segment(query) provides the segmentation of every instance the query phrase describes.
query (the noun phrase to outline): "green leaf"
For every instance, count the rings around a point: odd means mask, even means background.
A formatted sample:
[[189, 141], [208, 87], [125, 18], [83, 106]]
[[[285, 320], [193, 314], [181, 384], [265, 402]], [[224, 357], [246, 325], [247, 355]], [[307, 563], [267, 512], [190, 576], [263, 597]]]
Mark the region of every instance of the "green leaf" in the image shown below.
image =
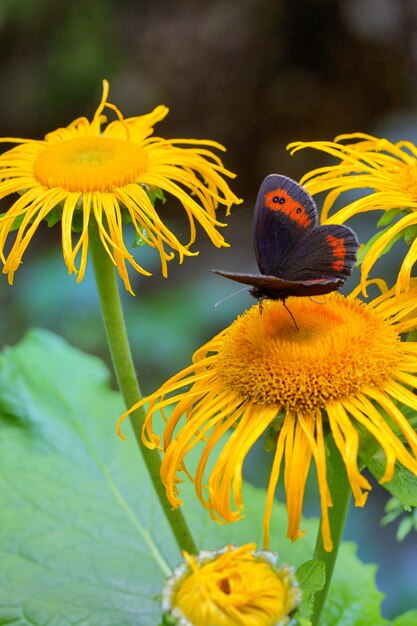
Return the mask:
[[417, 531], [417, 509], [415, 508], [410, 512], [404, 512], [404, 506], [397, 498], [393, 497], [387, 501], [385, 508], [385, 513], [380, 524], [384, 526], [401, 518], [397, 530], [396, 535], [397, 541], [403, 541], [412, 530]]
[[132, 247], [141, 247], [145, 245], [147, 245], [147, 233], [146, 229], [142, 228], [140, 232], [135, 231], [134, 242], [133, 240]]
[[406, 340], [410, 342], [414, 342], [417, 341], [417, 329], [414, 329], [407, 333], [407, 338]]
[[[45, 219], [47, 223], [48, 227], [52, 227], [56, 224], [61, 221], [63, 209], [61, 204], [60, 204], [56, 206], [51, 210], [49, 212], [46, 216]], [[75, 218], [75, 213], [74, 216]]]
[[387, 225], [392, 223], [396, 217], [402, 213], [404, 213], [404, 209], [402, 208], [391, 208], [383, 213], [377, 223], [377, 227], [382, 227], [387, 226]]
[[413, 517], [409, 514], [401, 520], [397, 531], [397, 540], [399, 541], [403, 541], [410, 531], [414, 529], [414, 521]]
[[[403, 209], [391, 209], [385, 213], [378, 222], [378, 226], [382, 226], [389, 224], [387, 227], [383, 228], [370, 238], [367, 243], [362, 246], [357, 255], [357, 264], [360, 265], [372, 246], [378, 239], [392, 228], [391, 222], [400, 214], [405, 212]], [[417, 236], [417, 225], [411, 225], [403, 229], [391, 238], [381, 253], [380, 256], [387, 254], [398, 240], [403, 239], [406, 245], [411, 245]]]
[[343, 543], [343, 550], [339, 554], [325, 607], [321, 621], [319, 626], [388, 626], [388, 621], [381, 617], [379, 606], [383, 598], [383, 594], [375, 586], [376, 567], [371, 565], [364, 566], [356, 556], [356, 545]]
[[149, 185], [142, 185], [148, 196], [153, 206], [155, 204], [156, 200], [160, 200], [164, 205], [166, 201], [166, 198], [163, 191], [163, 190], [158, 187]]
[[412, 225], [403, 230], [404, 242], [405, 240], [406, 245], [411, 245], [416, 238], [417, 236], [417, 225]]
[[267, 431], [264, 444], [264, 448], [266, 452], [273, 452], [276, 448], [277, 442], [279, 435], [281, 429], [284, 422], [284, 415], [282, 414], [273, 420]]
[[326, 578], [325, 571], [325, 567], [323, 561], [314, 560], [310, 560], [300, 566], [296, 572], [297, 579], [302, 590], [302, 601], [299, 608], [296, 613], [296, 617], [300, 620], [310, 618], [312, 613], [314, 598], [315, 594], [324, 588]]
[[385, 526], [395, 520], [402, 515], [404, 511], [404, 507], [401, 502], [394, 497], [392, 497], [386, 502], [385, 509], [385, 513], [381, 521], [381, 525]]
[[[44, 331], [31, 331], [20, 344], [5, 351], [0, 360], [0, 601], [0, 624], [15, 624], [19, 626], [150, 626], [162, 622], [159, 599], [167, 571], [180, 561], [180, 555], [155, 496], [129, 426], [123, 428], [128, 440], [122, 443], [115, 435], [116, 420], [123, 408], [119, 394], [109, 389], [109, 374], [102, 362], [79, 352], [57, 337]], [[342, 544], [329, 597], [319, 626], [381, 626], [387, 623], [380, 616], [379, 607], [382, 595], [375, 587], [375, 567], [359, 562], [352, 544]], [[245, 519], [237, 524], [219, 525], [212, 521], [206, 511], [196, 500], [192, 485], [187, 481], [180, 488], [185, 500], [183, 510], [199, 546], [210, 550], [229, 543], [262, 542], [262, 518], [265, 502], [265, 491], [244, 485]], [[299, 568], [313, 552], [317, 520], [304, 520], [302, 527], [308, 534], [293, 544], [285, 539], [285, 507], [274, 505], [271, 520], [272, 548], [279, 551], [281, 561]], [[319, 572], [309, 565], [300, 568], [307, 601], [321, 582]]]
[[398, 617], [393, 621], [392, 626], [417, 626], [417, 610], [411, 610]]
[[[382, 484], [381, 486], [398, 499], [401, 503], [406, 511], [410, 511], [412, 507], [417, 507], [417, 477], [397, 462], [395, 468], [394, 475], [391, 481]], [[365, 453], [361, 451], [360, 455], [361, 459], [365, 464], [373, 476], [379, 481], [382, 477], [384, 473], [386, 463], [385, 458], [379, 458]]]
[[157, 623], [160, 616], [159, 603], [154, 594], [160, 592], [167, 568], [166, 561], [175, 562], [178, 558], [173, 542], [141, 463], [136, 461], [133, 436], [125, 445], [114, 436], [115, 420], [123, 407], [118, 394], [108, 389], [109, 375], [103, 363], [71, 348], [58, 338], [45, 332], [31, 332], [20, 345], [5, 352], [0, 363], [0, 405], [3, 414], [0, 443], [0, 522], [0, 624], [13, 623], [21, 625], [66, 624], [142, 626]]
[[[357, 265], [361, 264], [372, 246], [383, 234], [390, 230], [391, 226], [389, 226], [379, 231], [368, 240], [368, 242], [361, 247], [357, 255]], [[401, 239], [404, 235], [404, 231], [401, 231], [391, 238], [391, 239], [380, 254], [382, 256], [388, 253], [396, 242]]]
[[[16, 218], [13, 223], [9, 230], [11, 232], [18, 229], [20, 226], [24, 218], [24, 214]], [[5, 213], [0, 213], [0, 219], [5, 217], [7, 216], [7, 212]]]

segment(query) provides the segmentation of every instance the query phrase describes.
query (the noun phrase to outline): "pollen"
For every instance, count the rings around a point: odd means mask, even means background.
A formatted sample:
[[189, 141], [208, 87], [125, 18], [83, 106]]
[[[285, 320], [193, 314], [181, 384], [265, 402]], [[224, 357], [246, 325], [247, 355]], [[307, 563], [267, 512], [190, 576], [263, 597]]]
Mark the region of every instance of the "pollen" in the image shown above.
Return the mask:
[[350, 396], [366, 385], [380, 387], [390, 378], [398, 363], [399, 355], [398, 346], [399, 338], [394, 329], [358, 300], [348, 300], [337, 294], [332, 294], [320, 303], [306, 299], [288, 299], [288, 306], [297, 322], [298, 330], [280, 301], [266, 301], [261, 308], [257, 305], [233, 323], [224, 339], [218, 362], [219, 373], [226, 387], [244, 398], [250, 398], [255, 404], [281, 407], [286, 410], [305, 411], [324, 409], [329, 401], [342, 399]]
[[141, 172], [145, 170], [147, 157], [146, 153], [139, 145], [118, 139], [103, 137], [79, 137], [50, 145], [39, 154], [34, 164], [35, 177], [47, 188], [62, 188], [71, 192], [92, 192], [97, 191], [106, 192], [136, 181]]

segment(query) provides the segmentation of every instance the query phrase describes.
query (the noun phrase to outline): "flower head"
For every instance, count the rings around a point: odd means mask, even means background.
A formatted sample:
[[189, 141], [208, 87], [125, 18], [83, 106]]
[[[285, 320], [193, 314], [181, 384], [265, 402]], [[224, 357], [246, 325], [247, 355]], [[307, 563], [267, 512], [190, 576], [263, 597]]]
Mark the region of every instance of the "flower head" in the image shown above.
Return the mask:
[[172, 577], [168, 580], [163, 593], [163, 610], [173, 618], [179, 626], [269, 626], [285, 626], [289, 621], [289, 615], [301, 600], [301, 593], [294, 576], [293, 568], [283, 565], [279, 566], [277, 554], [266, 551], [255, 551], [255, 544], [249, 544], [239, 547], [229, 546], [217, 551], [203, 551], [197, 557], [184, 553], [184, 561], [175, 571]]
[[[195, 222], [199, 223], [217, 247], [227, 245], [217, 229], [221, 225], [215, 214], [218, 204], [226, 205], [228, 212], [232, 204], [241, 202], [231, 191], [223, 177], [234, 175], [223, 167], [221, 159], [208, 148], [224, 149], [219, 143], [207, 140], [165, 139], [152, 136], [153, 126], [167, 115], [168, 109], [161, 105], [146, 115], [124, 119], [117, 107], [107, 101], [109, 85], [103, 80], [103, 96], [91, 122], [85, 118], [78, 118], [66, 127], [51, 132], [42, 140], [2, 138], [1, 142], [12, 142], [18, 145], [0, 155], [0, 199], [18, 192], [19, 197], [0, 219], [0, 256], [10, 284], [26, 249], [41, 221], [45, 219], [51, 224], [61, 220], [63, 257], [70, 273], [78, 273], [78, 282], [84, 277], [88, 249], [89, 227], [93, 222], [97, 225], [102, 243], [117, 268], [126, 288], [131, 291], [126, 262], [145, 275], [150, 275], [136, 260], [124, 243], [123, 222], [131, 222], [136, 232], [136, 241], [158, 249], [163, 275], [167, 276], [167, 263], [177, 250], [181, 263], [184, 256], [195, 254], [188, 249], [197, 236]], [[177, 199], [187, 213], [190, 225], [190, 240], [184, 246], [161, 219], [153, 206], [152, 195], [161, 195], [161, 191]], [[114, 111], [118, 119], [102, 127], [106, 122], [104, 108]], [[5, 253], [5, 245], [12, 231], [17, 231], [10, 252]], [[74, 245], [72, 239], [74, 230], [79, 232]]]
[[[417, 435], [399, 409], [398, 402], [417, 410], [417, 397], [412, 390], [417, 387], [417, 342], [401, 342], [399, 335], [415, 327], [417, 320], [417, 288], [396, 297], [389, 291], [367, 305], [352, 297], [347, 298], [337, 293], [324, 297], [322, 303], [303, 298], [288, 298], [288, 305], [298, 325], [298, 330], [280, 301], [264, 301], [262, 309], [256, 304], [227, 328], [195, 353], [192, 365], [172, 378], [133, 408], [149, 402], [143, 433], [144, 442], [150, 447], [161, 447], [163, 451], [161, 474], [168, 498], [174, 507], [181, 505], [178, 486], [183, 473], [193, 479], [198, 497], [216, 521], [235, 521], [242, 517], [244, 508], [241, 492], [242, 468], [246, 455], [255, 442], [272, 426], [278, 425], [274, 458], [269, 481], [264, 518], [264, 545], [269, 547], [269, 523], [274, 495], [283, 462], [288, 520], [288, 535], [293, 541], [301, 536], [300, 522], [306, 479], [313, 459], [316, 466], [322, 514], [322, 534], [326, 551], [332, 549], [328, 513], [332, 501], [327, 482], [325, 436], [330, 431], [342, 457], [357, 506], [363, 506], [371, 486], [358, 469], [359, 434], [356, 425], [370, 433], [385, 453], [386, 465], [382, 483], [392, 478], [396, 461], [417, 475]], [[196, 469], [192, 471], [185, 463], [188, 454], [198, 443], [203, 446]], [[153, 430], [153, 417], [161, 412], [166, 422], [162, 440]], [[169, 404], [174, 407], [169, 417], [164, 413]]]
[[[401, 141], [397, 143], [359, 133], [338, 136], [334, 141], [294, 142], [288, 146], [292, 153], [304, 148], [313, 148], [326, 153], [338, 159], [338, 163], [313, 170], [302, 178], [301, 182], [312, 195], [321, 192], [329, 192], [324, 202], [322, 214], [323, 221], [342, 223], [352, 216], [362, 212], [381, 210], [386, 212], [379, 224], [387, 227], [381, 231], [371, 240], [362, 264], [362, 290], [366, 294], [366, 283], [370, 270], [378, 259], [398, 238], [403, 237], [411, 246], [402, 263], [397, 282], [397, 292], [409, 288], [411, 270], [417, 259], [417, 147], [409, 141]], [[328, 220], [328, 213], [343, 192], [358, 189], [365, 191], [365, 195], [351, 202], [335, 213]]]

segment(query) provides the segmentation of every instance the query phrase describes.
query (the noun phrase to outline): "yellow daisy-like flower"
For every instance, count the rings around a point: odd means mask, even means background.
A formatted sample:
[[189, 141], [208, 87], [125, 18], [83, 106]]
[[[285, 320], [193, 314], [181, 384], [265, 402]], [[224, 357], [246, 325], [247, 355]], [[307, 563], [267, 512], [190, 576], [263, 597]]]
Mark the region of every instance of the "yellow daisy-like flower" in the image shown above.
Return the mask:
[[[284, 480], [288, 518], [288, 537], [295, 540], [301, 536], [300, 521], [306, 481], [312, 459], [316, 465], [321, 506], [323, 543], [327, 552], [332, 549], [328, 513], [332, 500], [326, 477], [325, 434], [330, 431], [343, 460], [357, 506], [363, 506], [371, 486], [358, 467], [359, 435], [355, 425], [367, 430], [380, 445], [387, 459], [382, 484], [392, 478], [396, 461], [417, 475], [417, 436], [398, 406], [399, 402], [417, 411], [417, 397], [412, 390], [417, 387], [417, 342], [402, 342], [399, 335], [417, 326], [417, 287], [396, 297], [391, 290], [367, 305], [352, 296], [347, 298], [335, 292], [325, 297], [320, 304], [307, 298], [288, 298], [288, 306], [297, 322], [299, 331], [280, 301], [265, 301], [261, 307], [255, 305], [195, 353], [192, 365], [173, 377], [130, 410], [149, 402], [143, 434], [144, 442], [151, 448], [161, 447], [163, 451], [161, 475], [168, 499], [175, 508], [181, 504], [178, 487], [183, 473], [194, 481], [197, 496], [215, 520], [231, 522], [242, 518], [244, 508], [241, 491], [243, 463], [250, 448], [280, 418], [274, 460], [270, 476], [264, 518], [264, 545], [269, 547], [269, 529], [272, 504], [284, 457]], [[188, 453], [199, 444], [203, 445], [196, 469], [187, 468], [185, 463]], [[160, 412], [166, 421], [162, 439], [153, 431], [153, 417]], [[174, 407], [170, 416], [166, 417], [165, 410], [170, 404]]]
[[[411, 270], [417, 259], [417, 241], [415, 228], [417, 224], [417, 146], [408, 141], [392, 142], [361, 133], [339, 135], [334, 141], [296, 142], [289, 144], [288, 148], [292, 154], [303, 148], [313, 148], [326, 153], [339, 160], [338, 164], [317, 168], [306, 174], [300, 181], [310, 193], [329, 192], [324, 202], [322, 216], [323, 222], [342, 223], [356, 214], [375, 210], [390, 211], [383, 223], [388, 225], [372, 243], [363, 260], [361, 286], [366, 294], [366, 283], [370, 270], [387, 247], [403, 235], [412, 244], [402, 263], [397, 282], [397, 293], [409, 288]], [[343, 192], [358, 189], [367, 191], [364, 196], [351, 202], [328, 218], [328, 213]]]
[[[216, 228], [223, 225], [216, 220], [215, 210], [219, 204], [225, 205], [228, 213], [231, 204], [241, 202], [230, 190], [224, 178], [235, 176], [223, 167], [221, 159], [208, 148], [225, 149], [219, 143], [207, 140], [165, 139], [152, 136], [153, 126], [167, 115], [168, 109], [161, 105], [146, 115], [124, 119], [117, 107], [107, 101], [109, 86], [107, 81], [103, 81], [103, 96], [91, 122], [85, 118], [78, 118], [68, 126], [47, 134], [43, 141], [2, 137], [0, 141], [20, 144], [0, 155], [0, 199], [15, 193], [20, 196], [0, 219], [0, 256], [10, 284], [29, 243], [42, 220], [53, 222], [61, 220], [63, 256], [69, 272], [78, 274], [77, 281], [82, 280], [86, 266], [90, 226], [93, 221], [97, 225], [102, 243], [117, 268], [126, 288], [131, 291], [126, 262], [130, 263], [140, 274], [150, 275], [135, 259], [126, 246], [123, 235], [123, 222], [132, 222], [139, 242], [157, 249], [160, 256], [163, 276], [167, 276], [167, 263], [177, 250], [181, 263], [184, 256], [195, 254], [188, 250], [196, 235], [196, 221], [200, 224], [216, 247], [228, 246]], [[186, 211], [190, 225], [190, 241], [183, 245], [160, 218], [150, 199], [155, 190], [161, 190], [177, 199]], [[114, 111], [118, 119], [103, 127], [107, 118], [102, 114], [105, 108]], [[11, 250], [5, 254], [5, 244], [14, 229], [16, 233]], [[80, 232], [74, 245], [72, 240], [73, 230]]]
[[185, 561], [178, 566], [164, 588], [162, 605], [164, 611], [170, 618], [169, 622], [184, 626], [284, 626], [290, 622], [289, 614], [294, 610], [301, 600], [301, 592], [295, 579], [293, 568], [283, 565], [279, 566], [277, 554], [266, 551], [256, 551], [256, 544], [249, 544], [239, 547], [229, 546], [217, 551], [203, 551], [197, 557], [183, 553]]

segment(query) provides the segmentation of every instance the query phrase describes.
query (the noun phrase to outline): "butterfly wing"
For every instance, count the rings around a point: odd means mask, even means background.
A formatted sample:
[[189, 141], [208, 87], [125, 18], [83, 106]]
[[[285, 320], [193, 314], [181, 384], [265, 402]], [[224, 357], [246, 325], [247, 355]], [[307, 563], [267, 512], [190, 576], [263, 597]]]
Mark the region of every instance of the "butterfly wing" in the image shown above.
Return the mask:
[[350, 275], [354, 267], [359, 244], [357, 237], [353, 230], [343, 225], [316, 226], [303, 240], [301, 246], [296, 246], [291, 254], [287, 256], [281, 268], [282, 275], [288, 280], [297, 281], [324, 279], [340, 279], [343, 283]]
[[278, 275], [282, 273], [282, 268], [288, 265], [288, 260], [292, 255], [294, 248], [298, 247], [317, 225], [318, 221], [316, 206], [312, 198], [298, 183], [282, 175], [272, 174], [265, 178], [260, 187], [256, 201], [254, 219], [254, 241], [256, 260], [261, 273], [267, 275]]
[[337, 289], [343, 285], [345, 279], [333, 277], [301, 281], [293, 281], [279, 278], [274, 276], [246, 274], [236, 273], [219, 270], [211, 270], [212, 272], [240, 283], [249, 285], [251, 294], [258, 298], [284, 299], [291, 295], [294, 296], [304, 296], [321, 295], [326, 294]]
[[289, 296], [308, 296], [325, 294], [340, 288], [353, 270], [359, 245], [356, 235], [349, 227], [342, 225], [319, 226], [316, 206], [310, 195], [296, 182], [284, 176], [273, 174], [266, 177], [260, 187], [256, 201], [254, 223], [254, 243], [257, 262], [261, 274], [257, 275], [211, 270], [217, 274], [250, 286], [250, 292], [257, 298], [285, 299]]

